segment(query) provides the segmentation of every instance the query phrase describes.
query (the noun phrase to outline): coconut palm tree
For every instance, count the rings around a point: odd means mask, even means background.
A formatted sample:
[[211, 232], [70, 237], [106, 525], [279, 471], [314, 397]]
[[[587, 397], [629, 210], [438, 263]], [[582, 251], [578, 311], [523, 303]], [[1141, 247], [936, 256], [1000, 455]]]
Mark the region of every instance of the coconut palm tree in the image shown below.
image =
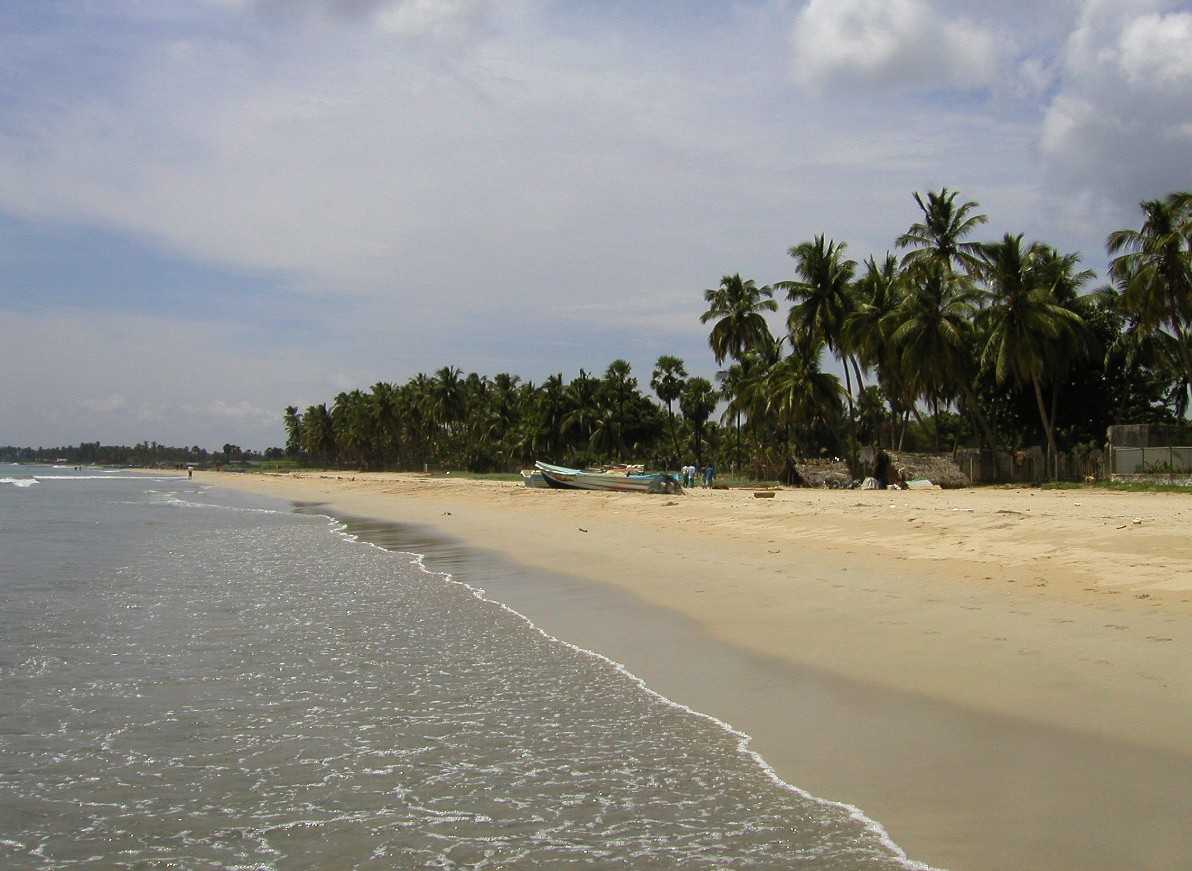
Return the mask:
[[787, 483], [797, 483], [796, 458], [802, 455], [802, 434], [820, 424], [832, 427], [838, 424], [841, 413], [841, 386], [836, 376], [821, 371], [819, 366], [820, 348], [795, 352], [771, 366], [767, 371], [763, 389], [768, 410], [775, 415], [783, 429], [786, 445], [784, 463]]
[[303, 449], [307, 456], [319, 464], [328, 464], [334, 456], [336, 444], [331, 416], [325, 404], [310, 405], [302, 415], [302, 437]]
[[283, 422], [287, 436], [286, 449], [286, 455], [293, 457], [298, 456], [302, 451], [302, 418], [298, 408], [292, 405], [286, 407], [283, 414]]
[[893, 321], [890, 316], [902, 302], [906, 294], [907, 276], [900, 267], [896, 257], [888, 253], [880, 264], [871, 256], [864, 262], [865, 272], [853, 286], [854, 306], [845, 321], [843, 333], [844, 342], [853, 352], [854, 358], [863, 369], [876, 371], [881, 392], [889, 403], [892, 416], [896, 422], [913, 401], [913, 397], [906, 397], [905, 380], [901, 373], [899, 354], [890, 337]]
[[857, 263], [845, 257], [846, 245], [818, 235], [812, 241], [793, 246], [788, 253], [796, 262], [797, 279], [777, 283], [776, 287], [785, 290], [793, 305], [788, 317], [788, 329], [797, 347], [806, 353], [823, 345], [832, 353], [843, 358], [841, 350], [844, 323], [852, 307], [850, 286]]
[[860, 367], [851, 354], [845, 338], [845, 324], [853, 309], [852, 280], [858, 264], [845, 256], [847, 245], [818, 235], [812, 240], [790, 248], [788, 253], [796, 262], [797, 279], [777, 283], [777, 287], [786, 290], [788, 297], [794, 304], [789, 313], [787, 325], [795, 347], [804, 354], [819, 353], [824, 346], [841, 361], [845, 376], [849, 434], [848, 445], [850, 464], [856, 466], [855, 441], [855, 421], [851, 367], [856, 376], [858, 389], [862, 386]]
[[688, 380], [684, 386], [680, 399], [681, 410], [686, 419], [691, 423], [695, 439], [695, 448], [698, 462], [702, 467], [702, 451], [704, 430], [708, 419], [715, 409], [717, 402], [717, 393], [708, 379], [700, 377], [695, 377]]
[[1048, 250], [1037, 244], [1024, 248], [1021, 235], [1006, 234], [1002, 242], [981, 245], [979, 273], [990, 290], [990, 305], [980, 314], [988, 335], [983, 352], [983, 362], [993, 365], [997, 381], [1002, 384], [1008, 377], [1023, 386], [1030, 385], [1033, 389], [1050, 456], [1057, 457], [1057, 450], [1052, 416], [1048, 412], [1042, 389], [1042, 382], [1050, 376], [1046, 369], [1050, 347], [1057, 342], [1065, 341], [1082, 327], [1084, 321], [1076, 312], [1059, 304], [1048, 279], [1054, 277], [1053, 268], [1047, 264]]
[[637, 380], [631, 374], [631, 365], [623, 359], [615, 359], [607, 368], [604, 379], [610, 402], [611, 423], [614, 434], [616, 459], [620, 460], [625, 447], [624, 440], [625, 408], [626, 403], [637, 388]]
[[936, 424], [936, 449], [941, 450], [939, 421], [940, 407], [958, 394], [965, 394], [976, 408], [970, 381], [973, 365], [970, 350], [970, 331], [979, 295], [966, 278], [955, 273], [942, 261], [924, 261], [908, 269], [906, 294], [897, 307], [883, 319], [883, 326], [889, 330], [889, 338], [897, 357], [897, 370], [910, 397], [922, 397], [932, 406]]
[[735, 421], [736, 443], [733, 459], [733, 469], [735, 470], [740, 461], [741, 437], [741, 418], [746, 409], [748, 401], [747, 388], [751, 355], [746, 353], [740, 362], [733, 363], [725, 370], [718, 371], [716, 376], [720, 389], [720, 395], [727, 403], [726, 408], [721, 417], [721, 423], [726, 424], [730, 421]]
[[1103, 351], [1097, 348], [1093, 334], [1084, 326], [1095, 302], [1091, 297], [1082, 295], [1080, 290], [1096, 276], [1092, 270], [1079, 268], [1080, 259], [1077, 254], [1063, 254], [1050, 246], [1037, 244], [1034, 253], [1034, 267], [1039, 285], [1049, 288], [1056, 304], [1071, 311], [1080, 318], [1080, 323], [1071, 325], [1046, 346], [1045, 370], [1051, 385], [1051, 393], [1049, 425], [1054, 434], [1059, 407], [1061, 391], [1076, 363]]
[[955, 202], [959, 192], [949, 191], [946, 187], [937, 192], [928, 192], [926, 202], [918, 192], [912, 194], [923, 216], [923, 220], [914, 224], [896, 240], [897, 248], [912, 248], [903, 258], [903, 267], [920, 264], [929, 260], [939, 261], [951, 269], [970, 273], [980, 266], [979, 243], [963, 241], [979, 226], [988, 222], [985, 214], [973, 214], [980, 204], [972, 200], [957, 206]]
[[435, 421], [440, 427], [449, 432], [463, 419], [465, 408], [465, 383], [461, 380], [462, 370], [452, 366], [439, 368], [428, 386], [431, 411]]
[[375, 461], [382, 467], [394, 459], [400, 467], [401, 461], [401, 421], [399, 397], [399, 391], [394, 385], [386, 382], [377, 382], [372, 386], [368, 399], [368, 412], [371, 418], [374, 437]]
[[769, 336], [770, 332], [763, 313], [777, 311], [777, 303], [772, 299], [773, 291], [769, 286], [758, 288], [752, 280], [742, 280], [739, 274], [723, 276], [719, 288], [704, 290], [704, 297], [709, 307], [700, 317], [701, 324], [716, 321], [709, 336], [709, 344], [718, 365], [729, 357], [738, 358], [748, 350]]
[[1141, 229], [1119, 229], [1108, 236], [1106, 246], [1111, 257], [1110, 273], [1122, 292], [1122, 308], [1145, 333], [1168, 329], [1175, 339], [1175, 350], [1183, 370], [1183, 380], [1192, 382], [1192, 345], [1188, 340], [1192, 321], [1192, 192], [1175, 192], [1160, 200], [1143, 201], [1140, 205], [1145, 217]]
[[675, 429], [672, 403], [679, 398], [688, 375], [683, 360], [675, 356], [663, 355], [658, 358], [649, 384], [659, 399], [666, 405], [669, 425], [671, 431], [676, 463], [680, 452]]
[[585, 446], [589, 441], [596, 420], [600, 414], [599, 394], [600, 388], [600, 381], [589, 376], [587, 372], [581, 368], [577, 377], [569, 383], [564, 393], [564, 399], [567, 410], [561, 421], [561, 431], [564, 436], [568, 437], [572, 445], [582, 442]]

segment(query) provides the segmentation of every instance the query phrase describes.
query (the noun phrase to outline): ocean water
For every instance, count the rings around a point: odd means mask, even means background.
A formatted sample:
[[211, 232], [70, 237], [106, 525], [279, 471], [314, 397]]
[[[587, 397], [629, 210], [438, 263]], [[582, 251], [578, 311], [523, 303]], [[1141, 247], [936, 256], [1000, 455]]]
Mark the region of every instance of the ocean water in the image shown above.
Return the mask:
[[919, 867], [857, 809], [815, 798], [780, 780], [748, 747], [747, 735], [656, 694], [614, 661], [547, 635], [522, 616], [410, 553], [388, 551], [358, 539], [342, 522], [268, 500], [205, 488], [183, 479], [91, 470], [0, 466], [0, 867], [7, 869], [122, 868], [350, 869], [355, 868], [744, 868], [887, 869]]

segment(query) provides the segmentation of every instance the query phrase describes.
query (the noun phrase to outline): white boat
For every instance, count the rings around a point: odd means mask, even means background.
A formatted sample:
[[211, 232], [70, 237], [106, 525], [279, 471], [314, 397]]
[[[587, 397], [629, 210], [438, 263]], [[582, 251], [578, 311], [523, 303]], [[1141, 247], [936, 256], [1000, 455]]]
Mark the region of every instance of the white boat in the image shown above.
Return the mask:
[[538, 461], [534, 466], [540, 471], [548, 486], [561, 489], [574, 489], [613, 492], [673, 493], [681, 493], [682, 489], [677, 479], [671, 474], [662, 472], [622, 474], [588, 471], [556, 466]]

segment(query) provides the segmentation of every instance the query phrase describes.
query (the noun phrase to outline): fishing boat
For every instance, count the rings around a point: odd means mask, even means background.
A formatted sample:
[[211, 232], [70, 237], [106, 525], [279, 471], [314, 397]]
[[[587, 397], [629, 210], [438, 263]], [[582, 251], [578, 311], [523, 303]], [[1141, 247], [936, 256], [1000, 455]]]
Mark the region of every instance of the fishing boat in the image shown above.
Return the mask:
[[575, 489], [613, 492], [682, 493], [680, 483], [673, 475], [664, 472], [612, 473], [574, 469], [552, 465], [538, 461], [535, 466], [550, 487], [561, 489]]

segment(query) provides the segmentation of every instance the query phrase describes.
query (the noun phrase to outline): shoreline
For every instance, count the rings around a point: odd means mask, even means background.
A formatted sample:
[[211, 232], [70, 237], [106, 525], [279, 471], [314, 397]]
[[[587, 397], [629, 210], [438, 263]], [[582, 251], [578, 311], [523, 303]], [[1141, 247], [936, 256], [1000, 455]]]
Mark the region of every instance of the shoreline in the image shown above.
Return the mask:
[[[587, 591], [610, 589], [688, 620], [704, 638], [699, 651], [720, 649], [719, 682], [668, 655], [647, 637], [627, 639], [616, 627], [634, 620], [628, 607], [602, 620], [585, 620], [582, 605], [542, 598], [543, 587], [509, 604], [554, 636], [588, 647], [574, 632], [595, 633], [598, 651], [624, 664], [654, 690], [753, 735], [752, 745], [786, 781], [821, 797], [858, 806], [916, 860], [948, 868], [1060, 868], [1173, 867], [1190, 847], [1184, 825], [1192, 809], [1183, 787], [1192, 775], [1192, 742], [1182, 734], [1188, 702], [1187, 650], [1192, 577], [1188, 547], [1164, 553], [1164, 578], [1135, 570], [1123, 585], [1111, 570], [1145, 555], [1154, 537], [1174, 534], [1186, 507], [1154, 505], [1155, 494], [1142, 494], [1152, 530], [1115, 552], [1101, 546], [1101, 574], [1091, 578], [1085, 551], [1077, 551], [1067, 570], [1049, 570], [1047, 587], [1022, 587], [1039, 540], [1074, 522], [1054, 510], [1071, 492], [963, 491], [879, 494], [858, 511], [856, 491], [783, 491], [778, 499], [746, 503], [747, 494], [701, 491], [680, 499], [527, 490], [510, 484], [383, 474], [200, 475], [194, 480], [304, 502], [326, 502], [335, 513], [421, 524], [539, 571], [560, 571]], [[921, 535], [867, 547], [891, 523], [907, 524], [905, 513], [924, 516], [947, 550], [974, 525], [1001, 527], [1014, 516], [1014, 538], [1025, 539], [1017, 552], [993, 530], [990, 543], [1006, 564], [972, 578], [973, 555], [949, 559]], [[1102, 514], [1138, 511], [1137, 497], [1078, 492], [1074, 496]], [[844, 516], [853, 528], [842, 544], [827, 534]], [[1046, 528], [1021, 535], [1025, 518]]]

